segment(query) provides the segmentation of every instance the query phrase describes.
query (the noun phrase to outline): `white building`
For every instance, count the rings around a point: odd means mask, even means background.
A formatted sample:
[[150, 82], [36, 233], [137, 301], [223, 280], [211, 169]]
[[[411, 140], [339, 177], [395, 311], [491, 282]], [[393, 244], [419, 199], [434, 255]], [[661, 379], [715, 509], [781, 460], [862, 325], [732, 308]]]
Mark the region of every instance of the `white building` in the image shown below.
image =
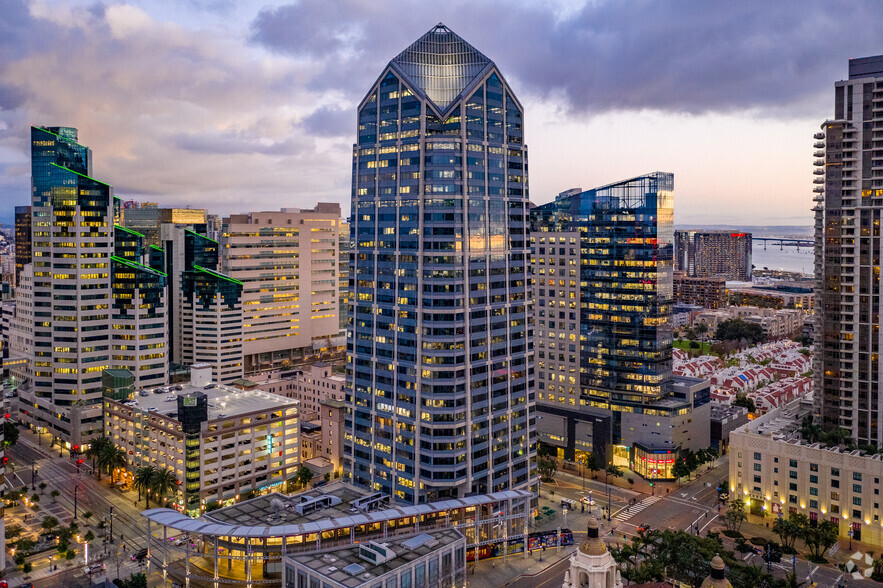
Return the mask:
[[615, 561], [604, 542], [599, 537], [599, 523], [594, 517], [590, 515], [587, 527], [587, 537], [578, 550], [571, 555], [569, 567], [566, 571], [562, 588], [622, 588], [623, 584]]

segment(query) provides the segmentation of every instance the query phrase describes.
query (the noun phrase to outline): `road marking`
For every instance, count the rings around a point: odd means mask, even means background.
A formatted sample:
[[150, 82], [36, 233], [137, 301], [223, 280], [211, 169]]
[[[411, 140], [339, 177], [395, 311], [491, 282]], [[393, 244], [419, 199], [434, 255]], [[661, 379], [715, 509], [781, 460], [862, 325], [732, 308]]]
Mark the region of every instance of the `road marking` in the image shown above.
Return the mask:
[[712, 522], [715, 519], [720, 515], [716, 514], [700, 529], [700, 533], [706, 529]]
[[639, 512], [661, 500], [661, 498], [656, 496], [652, 496], [644, 499], [631, 507], [624, 507], [611, 517], [617, 521], [624, 522], [631, 518]]

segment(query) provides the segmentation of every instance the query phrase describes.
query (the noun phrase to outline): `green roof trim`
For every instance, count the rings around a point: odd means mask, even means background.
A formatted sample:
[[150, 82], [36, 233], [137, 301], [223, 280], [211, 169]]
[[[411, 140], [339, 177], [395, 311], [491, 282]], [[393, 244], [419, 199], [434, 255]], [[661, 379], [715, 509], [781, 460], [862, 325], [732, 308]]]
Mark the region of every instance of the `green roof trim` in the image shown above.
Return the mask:
[[168, 274], [159, 270], [153, 268], [149, 266], [120, 257], [116, 256], [111, 256], [111, 260], [117, 262], [122, 263], [135, 269], [144, 270], [149, 271], [153, 273], [158, 274], [164, 277], [168, 277]]
[[88, 146], [84, 145], [53, 132], [45, 128], [33, 125], [31, 125], [32, 128], [46, 133], [56, 137], [62, 140], [62, 141], [72, 143], [86, 149], [90, 149]]
[[203, 272], [213, 276], [239, 285], [243, 285], [243, 282], [226, 275], [220, 273], [216, 271], [205, 268], [196, 264], [193, 264], [194, 269], [197, 271]]
[[163, 252], [164, 250], [164, 249], [156, 245], [152, 244], [150, 244], [149, 247], [158, 251]]
[[97, 183], [108, 187], [112, 187], [111, 185], [75, 171], [66, 167], [54, 163], [50, 163], [50, 165], [69, 172]]
[[144, 238], [146, 238], [146, 236], [145, 235], [141, 233], [125, 227], [123, 226], [118, 225], [114, 225], [114, 228]]
[[202, 238], [215, 243], [217, 244], [218, 242], [217, 240], [209, 238], [208, 236], [200, 234], [196, 232], [189, 229], [185, 229], [185, 231]]

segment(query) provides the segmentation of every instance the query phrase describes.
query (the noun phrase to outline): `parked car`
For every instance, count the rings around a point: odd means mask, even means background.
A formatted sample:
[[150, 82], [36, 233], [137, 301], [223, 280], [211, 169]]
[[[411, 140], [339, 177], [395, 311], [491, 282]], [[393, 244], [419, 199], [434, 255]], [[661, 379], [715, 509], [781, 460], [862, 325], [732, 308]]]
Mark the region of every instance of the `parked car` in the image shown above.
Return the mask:
[[105, 564], [101, 563], [94, 563], [87, 565], [84, 569], [84, 573], [89, 574], [93, 574], [100, 573], [105, 571]]

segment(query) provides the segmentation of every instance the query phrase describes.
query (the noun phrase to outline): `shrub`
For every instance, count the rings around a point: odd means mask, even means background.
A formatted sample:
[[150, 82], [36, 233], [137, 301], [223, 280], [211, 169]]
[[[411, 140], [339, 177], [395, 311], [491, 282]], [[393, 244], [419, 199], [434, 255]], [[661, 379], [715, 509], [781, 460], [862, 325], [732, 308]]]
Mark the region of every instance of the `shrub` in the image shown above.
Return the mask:
[[731, 530], [723, 530], [723, 534], [728, 537], [732, 539], [738, 539], [743, 538], [743, 536], [740, 532]]
[[773, 543], [764, 538], [758, 537], [753, 537], [748, 540], [754, 545], [757, 546], [763, 546], [767, 544], [768, 542]]
[[33, 568], [31, 562], [24, 562], [22, 566], [22, 571], [27, 574], [31, 572]]
[[630, 484], [634, 484], [635, 482], [633, 478], [628, 478], [628, 483]]

